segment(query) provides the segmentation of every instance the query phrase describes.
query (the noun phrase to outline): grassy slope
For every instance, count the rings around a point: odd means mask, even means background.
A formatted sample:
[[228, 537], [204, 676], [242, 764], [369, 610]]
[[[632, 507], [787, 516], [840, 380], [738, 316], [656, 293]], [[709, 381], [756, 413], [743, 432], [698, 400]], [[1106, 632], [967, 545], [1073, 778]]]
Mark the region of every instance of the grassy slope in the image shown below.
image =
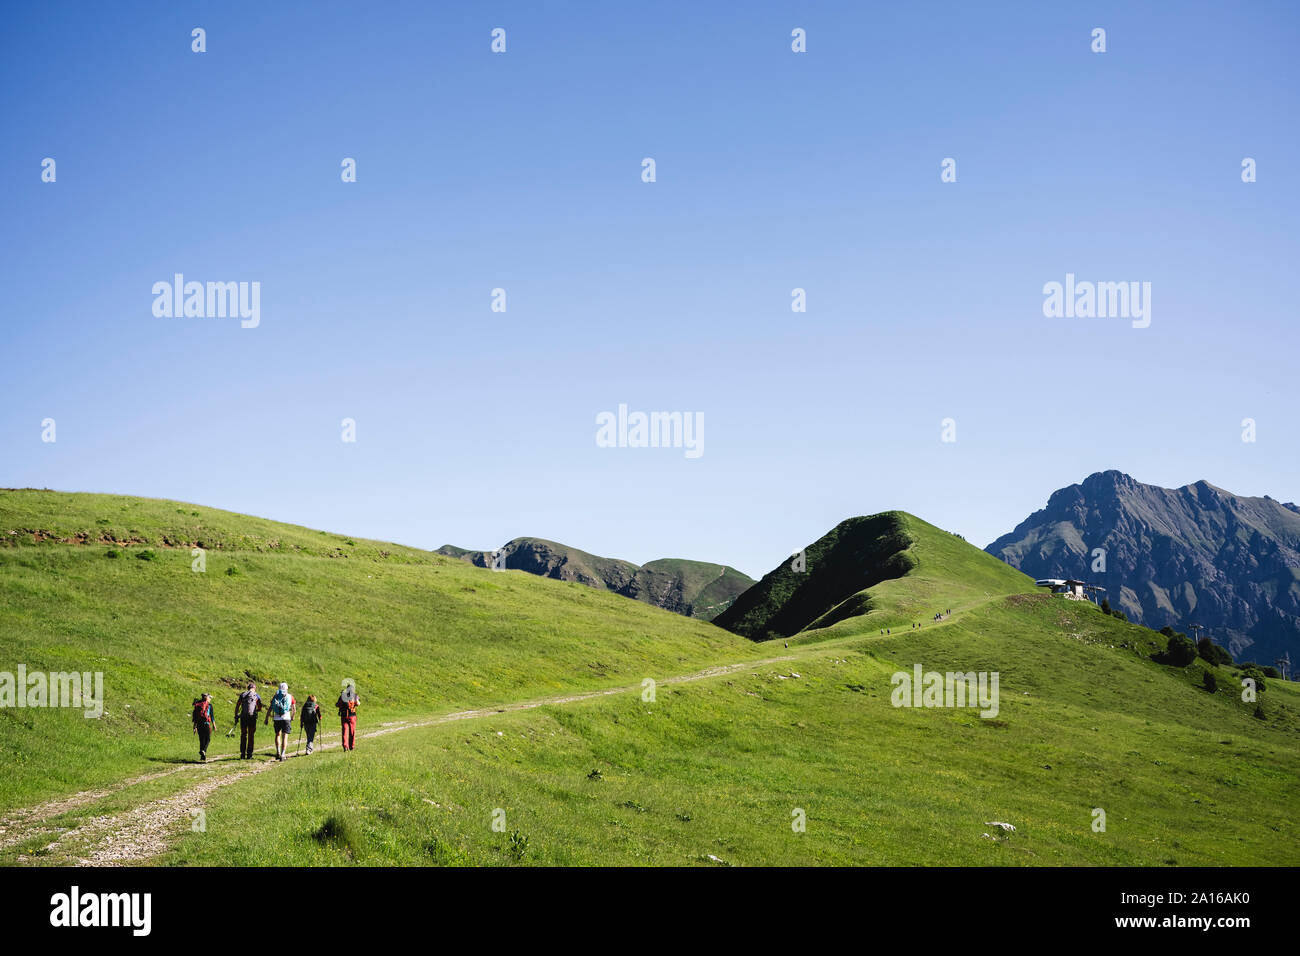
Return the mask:
[[913, 621], [927, 627], [932, 614], [974, 607], [1000, 595], [1033, 593], [1036, 589], [1031, 578], [961, 539], [910, 514], [895, 512], [909, 541], [906, 555], [911, 565], [904, 577], [888, 579], [844, 602], [851, 610], [856, 605], [868, 607], [863, 613], [831, 623], [829, 619], [845, 608], [836, 608], [821, 621], [817, 630], [805, 632], [803, 638], [822, 640], [829, 636], [842, 636], [910, 626]]
[[[1269, 681], [1261, 722], [1233, 695], [1231, 671], [1221, 669], [1219, 694], [1199, 690], [1201, 662], [1179, 671], [1149, 661], [1151, 633], [1102, 615], [1093, 607], [1031, 591], [1023, 576], [944, 532], [906, 515], [912, 571], [871, 588], [869, 613], [798, 636], [786, 652], [580, 586], [477, 569], [416, 554], [402, 579], [393, 564], [240, 552], [249, 573], [227, 582], [214, 554], [199, 589], [259, 583], [267, 592], [217, 591], [197, 606], [175, 601], [175, 578], [155, 579], [166, 563], [107, 561], [85, 546], [1, 549], [2, 632], [25, 627], [32, 654], [100, 647], [118, 654], [138, 643], [149, 646], [146, 686], [175, 686], [183, 712], [191, 687], [174, 659], [210, 660], [193, 640], [167, 636], [211, 615], [237, 614], [243, 600], [294, 599], [303, 586], [313, 598], [284, 609], [284, 628], [363, 631], [382, 613], [389, 618], [365, 653], [395, 661], [393, 682], [407, 681], [407, 670], [438, 671], [461, 688], [455, 696], [422, 697], [416, 710], [446, 712], [468, 703], [599, 684], [633, 686], [642, 678], [750, 656], [796, 653], [797, 661], [659, 689], [654, 704], [634, 693], [412, 730], [368, 740], [351, 756], [330, 750], [268, 770], [208, 798], [206, 833], [184, 832], [167, 863], [711, 863], [710, 854], [730, 863], [1161, 864], [1300, 862], [1296, 825], [1300, 697], [1295, 686]], [[933, 670], [998, 670], [1002, 711], [994, 722], [970, 711], [892, 708], [890, 674], [919, 662]], [[149, 755], [189, 753], [182, 733], [141, 738], [109, 723], [97, 744], [135, 748], [117, 757], [117, 774]], [[129, 804], [121, 795], [77, 810], [65, 822]], [[428, 592], [448, 609], [428, 616], [404, 606]], [[1019, 829], [1007, 839], [985, 839], [989, 819], [1013, 822]], [[953, 620], [911, 631], [906, 623], [954, 607]], [[38, 754], [56, 789], [69, 789], [66, 770]], [[448, 651], [468, 655], [473, 677], [446, 663]], [[1107, 833], [1091, 832], [1093, 806], [1108, 811]], [[807, 833], [791, 832], [791, 810], [807, 810]], [[128, 639], [103, 619], [115, 611], [131, 625]], [[501, 612], [519, 614], [517, 626], [492, 631]], [[295, 647], [283, 643], [273, 650], [303, 668]], [[506, 811], [505, 832], [490, 827], [496, 807]], [[0, 855], [40, 852], [38, 839]], [[0, 723], [0, 747], [11, 748], [12, 728]], [[130, 801], [156, 794], [163, 784], [146, 784]], [[179, 717], [169, 701], [161, 711], [170, 729]], [[585, 666], [595, 659], [613, 664], [601, 674]], [[427, 639], [422, 630], [442, 622], [445, 631]], [[104, 599], [132, 601], [126, 614]], [[564, 628], [537, 623], [562, 616]]]
[[759, 640], [802, 633], [804, 639], [821, 640], [872, 628], [881, 629], [927, 621], [933, 614], [978, 603], [996, 595], [1034, 591], [1033, 582], [1027, 576], [951, 534], [906, 513], [897, 511], [847, 519], [805, 549], [806, 570], [795, 571], [788, 560], [774, 569], [715, 620], [717, 624]]
[[[1300, 861], [1299, 799], [1291, 784], [1299, 770], [1300, 694], [1273, 681], [1264, 696], [1270, 719], [1260, 722], [1226, 688], [1212, 696], [1196, 688], [1203, 665], [1180, 671], [1150, 663], [1145, 632], [1084, 605], [1041, 594], [1008, 596], [957, 614], [950, 623], [884, 638], [864, 634], [800, 647], [801, 660], [660, 690], [654, 704], [633, 693], [367, 741], [354, 755], [324, 752], [220, 793], [209, 805], [207, 833], [186, 833], [169, 863], [634, 864], [768, 864], [1092, 865], [1295, 864]], [[995, 669], [1001, 672], [1001, 714], [990, 722], [967, 710], [899, 709], [890, 705], [890, 675], [919, 661], [928, 669]], [[992, 820], [1012, 822], [1018, 830], [1006, 839], [985, 838]], [[795, 807], [807, 811], [807, 833], [795, 834], [790, 825]], [[1106, 833], [1091, 830], [1096, 806], [1107, 811]], [[490, 826], [496, 808], [505, 810], [505, 831]]]
[[[223, 733], [232, 718], [235, 688], [249, 672], [264, 682], [286, 679], [300, 701], [311, 691], [332, 701], [343, 677], [356, 679], [371, 722], [586, 688], [636, 683], [649, 673], [678, 672], [756, 653], [746, 641], [702, 623], [576, 584], [543, 580], [521, 572], [492, 572], [412, 549], [332, 535], [206, 508], [118, 496], [0, 490], [0, 598], [1, 669], [104, 671], [107, 714], [90, 721], [74, 710], [0, 709], [0, 784], [0, 809], [156, 768], [158, 761], [192, 757], [188, 704], [203, 689], [214, 693]], [[116, 561], [104, 556], [117, 545], [32, 543], [35, 538], [76, 539], [81, 535], [139, 542], [122, 548]], [[193, 573], [189, 547], [163, 547], [198, 541], [209, 548], [206, 573]], [[148, 548], [156, 560], [134, 557]]]

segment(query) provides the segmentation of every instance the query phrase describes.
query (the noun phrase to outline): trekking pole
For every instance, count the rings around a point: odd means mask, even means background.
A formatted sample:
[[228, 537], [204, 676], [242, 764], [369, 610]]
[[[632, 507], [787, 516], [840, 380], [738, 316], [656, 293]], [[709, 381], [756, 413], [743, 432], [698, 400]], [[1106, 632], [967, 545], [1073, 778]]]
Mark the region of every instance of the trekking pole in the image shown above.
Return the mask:
[[299, 755], [299, 750], [301, 745], [301, 741], [303, 732], [303, 726], [300, 720], [300, 732], [297, 745], [296, 743], [295, 756]]

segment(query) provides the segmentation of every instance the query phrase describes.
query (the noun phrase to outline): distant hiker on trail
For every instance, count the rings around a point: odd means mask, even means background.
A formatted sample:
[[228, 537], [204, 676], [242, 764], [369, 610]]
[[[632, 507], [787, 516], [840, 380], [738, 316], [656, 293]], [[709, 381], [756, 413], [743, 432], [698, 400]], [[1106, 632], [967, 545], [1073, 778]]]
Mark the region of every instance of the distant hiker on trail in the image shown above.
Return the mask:
[[285, 758], [285, 753], [292, 728], [292, 721], [297, 705], [289, 691], [287, 683], [281, 682], [269, 706], [264, 723], [274, 721], [276, 755], [276, 759], [282, 762]]
[[349, 683], [344, 686], [336, 704], [342, 723], [342, 744], [345, 751], [355, 750], [356, 714], [360, 699], [353, 684]]
[[210, 694], [204, 692], [200, 698], [193, 702], [192, 709], [192, 722], [199, 739], [199, 757], [200, 761], [206, 762], [206, 752], [209, 746], [212, 734], [215, 729], [214, 717]]
[[308, 697], [301, 714], [302, 727], [305, 731], [307, 740], [306, 754], [311, 754], [313, 750], [313, 744], [318, 724], [321, 718], [321, 711], [315, 695], [311, 693]]
[[245, 692], [241, 693], [236, 701], [235, 718], [239, 723], [241, 731], [240, 740], [240, 759], [249, 759], [253, 758], [256, 719], [263, 706], [263, 702], [257, 692], [255, 683], [250, 681]]

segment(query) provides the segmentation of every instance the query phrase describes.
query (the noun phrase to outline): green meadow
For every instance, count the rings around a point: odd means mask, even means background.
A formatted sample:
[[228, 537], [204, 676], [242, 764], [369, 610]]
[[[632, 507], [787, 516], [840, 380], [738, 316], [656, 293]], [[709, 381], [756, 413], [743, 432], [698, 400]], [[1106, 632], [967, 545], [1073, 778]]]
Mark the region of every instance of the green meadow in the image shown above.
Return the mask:
[[[0, 670], [104, 672], [104, 717], [87, 721], [80, 710], [0, 708], [0, 811], [154, 769], [158, 763], [198, 756], [189, 721], [190, 703], [202, 691], [213, 693], [222, 733], [232, 726], [235, 698], [251, 677], [266, 697], [282, 679], [301, 702], [311, 693], [332, 704], [344, 678], [356, 680], [368, 720], [375, 723], [551, 694], [631, 684], [656, 672], [681, 673], [727, 659], [762, 656], [750, 642], [712, 626], [577, 584], [545, 580], [520, 572], [491, 572], [426, 552], [303, 529], [189, 505], [100, 495], [2, 490], [0, 501]], [[205, 548], [206, 571], [193, 571], [195, 544]]]
[[[905, 536], [896, 575], [843, 598], [853, 609], [784, 640], [754, 643], [716, 627], [578, 585], [482, 569], [422, 552], [167, 502], [104, 496], [0, 491], [0, 535], [18, 530], [0, 550], [0, 625], [6, 659], [49, 670], [100, 668], [106, 673], [106, 717], [95, 721], [52, 710], [0, 710], [0, 815], [94, 786], [106, 791], [0, 837], [0, 863], [69, 863], [92, 856], [102, 823], [171, 799], [202, 809], [203, 827], [174, 823], [140, 864], [501, 865], [1295, 865], [1300, 859], [1295, 780], [1300, 772], [1300, 695], [1295, 684], [1269, 679], [1256, 704], [1243, 701], [1236, 668], [1197, 661], [1183, 669], [1153, 662], [1164, 638], [1086, 605], [1035, 591], [1030, 580], [963, 541], [911, 516], [890, 512], [891, 533]], [[227, 699], [247, 673], [333, 696], [341, 677], [355, 677], [363, 695], [361, 732], [392, 726], [348, 754], [332, 748], [267, 767], [228, 759], [195, 766], [188, 705], [197, 690], [220, 688]], [[893, 706], [893, 676], [924, 670], [998, 673], [999, 711]], [[206, 572], [191, 571], [191, 545], [208, 546]], [[609, 694], [527, 707], [522, 703], [601, 690]], [[110, 526], [116, 545], [77, 537]], [[484, 708], [477, 716], [443, 719], [467, 708]]]

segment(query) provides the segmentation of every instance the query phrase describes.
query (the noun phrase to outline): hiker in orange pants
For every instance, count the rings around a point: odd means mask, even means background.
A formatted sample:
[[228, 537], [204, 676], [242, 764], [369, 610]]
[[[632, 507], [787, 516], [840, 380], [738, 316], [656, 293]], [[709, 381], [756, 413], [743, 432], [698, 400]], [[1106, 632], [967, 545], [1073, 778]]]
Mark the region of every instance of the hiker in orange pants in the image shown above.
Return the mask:
[[356, 723], [356, 714], [359, 703], [359, 696], [356, 692], [355, 685], [347, 682], [340, 694], [336, 706], [342, 722], [342, 745], [345, 752], [355, 749]]

